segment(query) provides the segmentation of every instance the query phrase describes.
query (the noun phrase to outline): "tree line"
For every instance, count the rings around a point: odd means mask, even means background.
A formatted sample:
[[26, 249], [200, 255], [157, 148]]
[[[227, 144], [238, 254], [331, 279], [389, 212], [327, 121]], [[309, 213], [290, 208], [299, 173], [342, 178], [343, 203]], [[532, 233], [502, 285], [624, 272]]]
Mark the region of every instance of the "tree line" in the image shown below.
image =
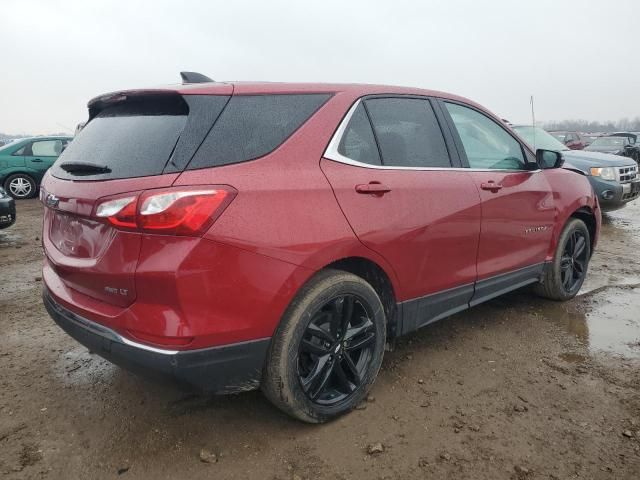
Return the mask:
[[624, 118], [617, 121], [606, 121], [606, 122], [582, 120], [569, 120], [544, 122], [543, 127], [547, 130], [564, 130], [591, 133], [621, 131], [640, 131], [640, 117], [635, 117], [634, 119]]

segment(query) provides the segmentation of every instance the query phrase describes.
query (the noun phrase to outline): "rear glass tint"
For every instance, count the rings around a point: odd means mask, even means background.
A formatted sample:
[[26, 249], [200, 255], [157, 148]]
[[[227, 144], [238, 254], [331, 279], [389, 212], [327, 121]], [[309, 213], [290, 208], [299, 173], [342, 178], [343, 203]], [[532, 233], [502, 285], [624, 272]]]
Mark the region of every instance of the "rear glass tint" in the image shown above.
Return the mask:
[[209, 134], [187, 168], [194, 169], [217, 166], [247, 161], [261, 157], [276, 149], [304, 123], [321, 106], [326, 102], [330, 95], [326, 94], [279, 94], [274, 95], [236, 96], [231, 98]]
[[52, 174], [58, 178], [77, 179], [77, 175], [73, 175], [60, 167], [67, 163], [86, 163], [107, 167], [111, 172], [81, 177], [85, 180], [113, 179], [157, 175], [162, 173], [186, 124], [189, 110], [187, 105], [180, 96], [151, 96], [128, 100], [123, 103], [107, 107], [88, 123], [64, 151], [52, 168]]

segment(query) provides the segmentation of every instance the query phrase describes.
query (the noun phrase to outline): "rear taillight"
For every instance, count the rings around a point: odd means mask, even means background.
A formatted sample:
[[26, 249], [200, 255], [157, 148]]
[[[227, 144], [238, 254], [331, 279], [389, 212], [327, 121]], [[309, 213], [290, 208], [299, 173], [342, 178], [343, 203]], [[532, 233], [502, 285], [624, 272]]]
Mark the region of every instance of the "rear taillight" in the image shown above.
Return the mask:
[[106, 218], [113, 226], [124, 228], [137, 228], [136, 216], [137, 196], [131, 196], [107, 201], [103, 202], [97, 207], [96, 216], [102, 218]]
[[142, 231], [150, 233], [180, 235], [197, 236], [203, 233], [217, 218], [236, 195], [236, 190], [227, 186], [217, 186], [213, 187], [181, 187], [146, 191], [139, 194], [103, 200], [96, 208], [96, 217], [104, 219], [117, 228]]

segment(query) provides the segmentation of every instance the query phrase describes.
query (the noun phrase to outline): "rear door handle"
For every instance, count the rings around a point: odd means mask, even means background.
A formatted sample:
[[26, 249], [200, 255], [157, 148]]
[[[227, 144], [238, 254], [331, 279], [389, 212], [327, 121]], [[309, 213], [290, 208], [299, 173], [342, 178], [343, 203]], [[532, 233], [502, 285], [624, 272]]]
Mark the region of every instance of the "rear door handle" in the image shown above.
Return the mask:
[[379, 182], [371, 182], [367, 184], [359, 184], [354, 187], [357, 193], [363, 194], [382, 195], [391, 191], [389, 187]]
[[41, 164], [42, 160], [43, 159], [38, 158], [34, 159], [33, 158], [32, 162], [40, 162]]
[[488, 181], [490, 182], [485, 182], [481, 183], [481, 189], [490, 191], [494, 193], [498, 192], [499, 190], [503, 188], [503, 186], [494, 182], [495, 181]]

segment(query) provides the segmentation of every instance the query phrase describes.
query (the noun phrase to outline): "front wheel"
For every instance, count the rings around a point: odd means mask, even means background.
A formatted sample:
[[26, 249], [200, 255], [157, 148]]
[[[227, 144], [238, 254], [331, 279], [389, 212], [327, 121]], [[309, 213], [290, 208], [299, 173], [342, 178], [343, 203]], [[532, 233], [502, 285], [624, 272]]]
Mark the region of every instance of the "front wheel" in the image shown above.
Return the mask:
[[583, 221], [574, 218], [567, 223], [560, 236], [552, 263], [547, 268], [542, 283], [535, 286], [536, 293], [545, 298], [562, 301], [571, 299], [578, 293], [585, 279], [591, 254], [590, 234], [587, 227]]
[[302, 288], [287, 310], [273, 338], [263, 376], [262, 391], [274, 405], [295, 418], [311, 423], [321, 423], [346, 413], [358, 405], [367, 393], [376, 378], [382, 362], [386, 337], [386, 319], [381, 301], [375, 290], [363, 279], [350, 273], [334, 270], [326, 270], [319, 273]]

